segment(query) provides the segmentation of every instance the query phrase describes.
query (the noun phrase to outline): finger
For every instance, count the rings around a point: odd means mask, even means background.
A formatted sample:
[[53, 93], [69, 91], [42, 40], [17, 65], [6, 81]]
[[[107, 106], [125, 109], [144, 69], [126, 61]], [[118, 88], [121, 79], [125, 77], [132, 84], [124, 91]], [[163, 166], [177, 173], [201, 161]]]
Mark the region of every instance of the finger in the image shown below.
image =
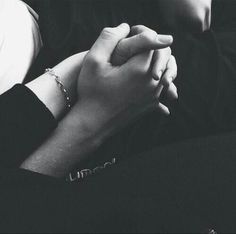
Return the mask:
[[112, 63], [115, 65], [120, 65], [124, 63], [130, 58], [136, 54], [141, 53], [148, 50], [153, 50], [165, 48], [171, 45], [173, 41], [173, 40], [172, 36], [164, 35], [158, 35], [155, 31], [148, 29], [145, 30], [145, 31], [137, 35], [127, 38], [124, 39], [119, 42], [114, 52], [114, 57], [113, 55]]
[[163, 104], [159, 102], [157, 105], [157, 108], [159, 111], [160, 112], [163, 114], [168, 115], [170, 115], [170, 111], [169, 111], [168, 107], [167, 107]]
[[120, 40], [128, 36], [130, 29], [129, 25], [125, 23], [124, 23], [114, 28], [104, 28], [99, 37], [94, 44], [91, 49], [89, 55], [90, 56], [95, 60], [101, 61], [110, 62], [111, 56], [115, 48]]
[[[166, 90], [166, 93], [167, 97], [169, 100], [173, 100], [178, 99], [178, 94], [177, 87], [173, 84], [175, 83], [171, 83], [170, 86], [169, 84]], [[163, 85], [159, 84], [156, 89], [155, 96], [159, 101], [160, 96], [163, 91], [164, 87]]]
[[164, 88], [164, 86], [163, 85], [159, 83], [156, 89], [155, 96], [158, 100], [159, 99], [162, 92]]
[[173, 100], [178, 99], [178, 94], [176, 86], [175, 87], [174, 83], [171, 83], [168, 87], [166, 93], [167, 97], [169, 100]]
[[[130, 35], [132, 36], [143, 33], [143, 32], [148, 31], [156, 32], [156, 31], [149, 28], [143, 25], [134, 25], [136, 26], [132, 26], [130, 31]], [[170, 35], [166, 35], [158, 34], [161, 38], [163, 35], [163, 41], [165, 37], [167, 39], [169, 39], [167, 40], [172, 39], [171, 45], [173, 42], [173, 37]]]
[[168, 46], [168, 48], [157, 50], [154, 53], [153, 58], [153, 62], [152, 75], [154, 79], [159, 80], [161, 79], [163, 74], [167, 67], [167, 65], [171, 55], [171, 50]]
[[[173, 100], [178, 99], [178, 94], [177, 87], [173, 84], [175, 83], [172, 83], [167, 87], [166, 92], [167, 97], [169, 100]], [[156, 89], [155, 96], [159, 101], [160, 96], [163, 91], [164, 87], [163, 85], [158, 85]]]
[[165, 86], [166, 88], [167, 97], [171, 100], [179, 98], [178, 97], [177, 89], [173, 83], [172, 83], [175, 78], [176, 78], [177, 74], [177, 65], [174, 56], [171, 56], [167, 64], [166, 69], [166, 70], [160, 81], [156, 90], [156, 97], [159, 98]]
[[[144, 33], [144, 32], [148, 31], [153, 34], [157, 37], [157, 41], [159, 42], [159, 46], [158, 49], [164, 48], [169, 46], [173, 43], [173, 39], [172, 35], [169, 35], [157, 34], [156, 31], [153, 30], [143, 25], [136, 25], [131, 27], [131, 31], [130, 32], [131, 36], [133, 36]], [[160, 47], [162, 43], [165, 44], [161, 47]]]
[[151, 77], [147, 74], [149, 74], [152, 61], [152, 59], [154, 51], [146, 51], [146, 52], [133, 56], [131, 59], [124, 64], [122, 65], [122, 69], [126, 70], [124, 71], [129, 71], [133, 76], [135, 78], [138, 76], [146, 77], [151, 79]]
[[163, 75], [161, 79], [161, 83], [165, 86], [169, 86], [177, 76], [177, 66], [175, 58], [172, 54], [167, 64], [165, 73]]
[[170, 113], [169, 109], [168, 108], [168, 107], [161, 103], [159, 101], [160, 96], [164, 88], [164, 86], [162, 85], [158, 85], [156, 89], [155, 96], [156, 100], [157, 98], [158, 105], [157, 103], [157, 108], [160, 112], [161, 113], [167, 115], [171, 114]]
[[133, 36], [141, 33], [147, 30], [150, 30], [155, 31], [143, 25], [134, 25], [136, 26], [132, 26], [130, 31], [130, 35]]
[[154, 102], [152, 103], [146, 107], [145, 107], [140, 115], [138, 116], [141, 117], [142, 115], [143, 112], [143, 114], [148, 112], [152, 112], [156, 110], [157, 110], [162, 114], [166, 115], [170, 115], [170, 111], [169, 110], [166, 106], [161, 103], [158, 103]]

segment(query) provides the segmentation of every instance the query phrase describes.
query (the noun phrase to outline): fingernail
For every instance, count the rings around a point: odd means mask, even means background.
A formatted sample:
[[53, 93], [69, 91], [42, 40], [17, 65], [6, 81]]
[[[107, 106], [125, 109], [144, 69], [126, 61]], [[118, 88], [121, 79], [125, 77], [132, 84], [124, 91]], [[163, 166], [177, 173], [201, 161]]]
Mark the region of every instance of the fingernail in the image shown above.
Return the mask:
[[173, 42], [173, 37], [169, 35], [158, 35], [157, 40], [162, 43], [165, 44], [172, 44]]

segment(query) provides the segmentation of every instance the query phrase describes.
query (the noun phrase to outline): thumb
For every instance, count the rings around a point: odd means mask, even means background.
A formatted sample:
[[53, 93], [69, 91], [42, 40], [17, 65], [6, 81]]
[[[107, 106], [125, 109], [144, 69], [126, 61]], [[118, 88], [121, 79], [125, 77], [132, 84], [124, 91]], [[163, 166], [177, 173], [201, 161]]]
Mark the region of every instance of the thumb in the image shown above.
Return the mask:
[[115, 48], [120, 40], [125, 38], [129, 35], [130, 31], [130, 28], [128, 24], [124, 23], [123, 23], [118, 26], [119, 27], [111, 28], [104, 28], [100, 35], [92, 47], [89, 53], [91, 57], [97, 58], [99, 61], [110, 62], [111, 56]]
[[119, 42], [113, 54], [112, 59], [112, 63], [115, 65], [121, 65], [123, 64], [129, 59], [135, 55], [146, 51], [155, 50], [165, 48], [169, 46], [173, 43], [173, 37], [170, 35], [164, 35], [158, 34], [154, 31], [144, 26], [136, 26], [136, 28], [132, 28], [131, 31], [132, 32], [136, 31], [137, 35], [135, 35], [131, 37], [123, 39]]

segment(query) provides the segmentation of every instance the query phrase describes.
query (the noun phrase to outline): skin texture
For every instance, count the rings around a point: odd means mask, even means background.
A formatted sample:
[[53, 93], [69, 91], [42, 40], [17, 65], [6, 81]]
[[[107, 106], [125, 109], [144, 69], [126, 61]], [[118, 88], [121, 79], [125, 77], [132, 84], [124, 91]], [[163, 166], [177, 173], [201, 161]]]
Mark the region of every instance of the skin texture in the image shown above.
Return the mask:
[[[79, 74], [76, 87], [77, 99], [71, 111], [66, 115], [50, 138], [46, 140], [44, 144], [21, 165], [21, 168], [56, 177], [63, 177], [77, 164], [83, 159], [91, 154], [108, 137], [121, 128], [126, 126], [132, 120], [149, 109], [158, 106], [156, 94], [160, 80], [153, 79], [152, 65], [159, 61], [154, 57], [155, 51], [154, 49], [133, 55], [122, 65], [117, 66], [113, 65], [111, 61], [118, 44], [130, 34], [130, 27], [126, 24], [122, 24], [115, 28], [105, 28], [89, 52], [87, 53], [75, 55], [72, 60], [82, 61], [80, 66], [76, 66], [81, 71], [72, 72], [71, 75]], [[67, 65], [70, 67], [73, 62], [66, 63], [62, 62], [56, 69], [57, 72], [65, 72], [63, 66]], [[163, 42], [156, 40], [156, 48], [163, 48]], [[150, 33], [150, 38], [156, 38], [157, 34]], [[167, 47], [173, 42], [169, 40], [165, 47]]]

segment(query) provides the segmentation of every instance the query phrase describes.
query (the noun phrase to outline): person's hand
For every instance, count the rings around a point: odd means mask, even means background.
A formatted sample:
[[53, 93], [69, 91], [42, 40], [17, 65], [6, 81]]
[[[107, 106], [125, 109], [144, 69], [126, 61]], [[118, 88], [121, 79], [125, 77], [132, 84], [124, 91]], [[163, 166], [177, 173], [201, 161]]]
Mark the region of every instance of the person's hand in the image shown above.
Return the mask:
[[113, 65], [117, 66], [122, 65], [126, 62], [131, 58], [136, 55], [143, 52], [153, 50], [157, 50], [167, 48], [173, 43], [173, 37], [170, 35], [164, 35], [158, 34], [153, 30], [143, 25], [137, 25], [131, 27], [129, 37], [120, 40], [115, 49], [112, 55], [111, 62]]
[[[153, 58], [153, 62], [152, 75], [154, 79], [160, 80], [159, 86], [156, 93], [157, 100], [158, 102], [162, 91], [165, 87], [167, 98], [171, 100], [178, 98], [177, 89], [173, 82], [177, 75], [177, 65], [174, 57], [171, 53], [171, 49], [166, 45], [171, 45], [173, 41], [172, 36], [162, 35], [158, 34], [154, 31], [142, 25], [139, 25], [131, 27], [131, 33], [129, 38], [122, 39], [117, 45], [112, 57], [112, 65], [121, 65], [125, 63], [129, 59], [136, 54], [141, 53], [146, 51], [155, 50]], [[169, 114], [169, 110], [166, 106], [159, 102], [158, 109], [165, 114]]]
[[[116, 47], [120, 40], [126, 38], [130, 32], [130, 27], [126, 24], [122, 24], [115, 28], [105, 28], [102, 32], [100, 36], [91, 49], [84, 60], [78, 81], [78, 92], [79, 98], [77, 103], [78, 109], [86, 109], [91, 111], [91, 114], [87, 117], [93, 119], [93, 125], [100, 119], [104, 119], [103, 122], [113, 119], [114, 125], [117, 124], [114, 120], [121, 119], [125, 123], [151, 107], [158, 106], [156, 99], [156, 94], [159, 82], [158, 80], [154, 79], [151, 70], [154, 51], [151, 50], [135, 55], [124, 64], [120, 66], [115, 66], [111, 64], [111, 57]], [[164, 47], [164, 43], [157, 40], [160, 48]], [[173, 42], [169, 40], [166, 44], [167, 47]]]

